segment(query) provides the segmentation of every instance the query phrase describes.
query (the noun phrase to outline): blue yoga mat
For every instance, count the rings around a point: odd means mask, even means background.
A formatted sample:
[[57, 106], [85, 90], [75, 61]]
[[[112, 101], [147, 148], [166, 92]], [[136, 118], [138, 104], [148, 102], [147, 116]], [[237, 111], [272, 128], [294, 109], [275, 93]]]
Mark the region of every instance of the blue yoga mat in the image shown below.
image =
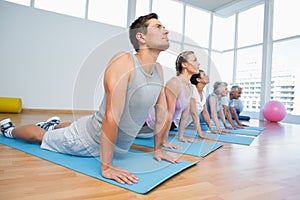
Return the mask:
[[[261, 134], [262, 130], [264, 130], [264, 128], [258, 127], [243, 127], [245, 128], [233, 130], [229, 129], [225, 129], [231, 132], [229, 133], [241, 135], [252, 136], [257, 136]], [[186, 127], [189, 128], [191, 128], [191, 126]], [[175, 129], [176, 132], [179, 129]], [[206, 132], [207, 131], [203, 132], [206, 133]]]
[[[246, 130], [244, 129], [249, 130], [258, 131], [262, 131], [266, 128], [262, 127], [248, 126], [244, 126], [243, 129]], [[231, 126], [230, 123], [227, 123], [228, 126]], [[222, 124], [222, 122], [219, 123]], [[223, 127], [224, 129], [224, 126]]]
[[256, 136], [260, 135], [262, 131], [260, 130], [249, 129], [241, 128], [243, 129], [229, 130], [231, 132], [229, 133], [242, 135], [252, 136]]
[[[206, 156], [212, 152], [224, 145], [220, 144], [219, 144], [215, 142], [205, 142], [196, 140], [194, 143], [187, 143], [179, 141], [177, 137], [173, 137], [169, 136], [168, 141], [169, 142], [181, 146], [181, 148], [179, 149], [162, 148], [168, 151], [190, 155], [195, 156], [202, 157]], [[134, 140], [134, 144], [135, 144], [152, 148], [154, 148], [154, 138], [152, 137], [150, 138], [137, 138]]]
[[[243, 136], [235, 134], [215, 134], [207, 132], [203, 132], [203, 134], [208, 135], [214, 138], [216, 141], [230, 143], [244, 145], [249, 145], [253, 142], [254, 138], [253, 137]], [[199, 137], [195, 130], [187, 129], [185, 129], [184, 134], [185, 136], [192, 137]], [[177, 135], [179, 133], [176, 131], [170, 131], [171, 134], [173, 134]]]
[[[251, 134], [247, 134], [247, 131], [253, 130], [254, 131], [258, 131], [260, 133], [266, 128], [262, 127], [259, 127], [249, 126], [245, 126], [244, 125], [243, 130], [246, 130], [244, 134], [245, 135], [253, 135], [250, 133]], [[195, 128], [194, 124], [191, 124], [186, 127], [190, 129], [195, 129]], [[178, 130], [177, 128], [174, 130]], [[203, 130], [201, 131], [205, 131], [207, 130]], [[212, 127], [216, 128], [215, 126]], [[229, 126], [231, 125], [229, 124], [228, 124]], [[255, 136], [257, 136], [256, 134]]]
[[133, 185], [121, 184], [113, 180], [102, 177], [100, 173], [100, 163], [99, 158], [91, 157], [81, 157], [68, 155], [49, 151], [41, 149], [39, 145], [26, 143], [18, 140], [6, 138], [0, 134], [0, 144], [8, 146], [49, 161], [73, 170], [115, 185], [141, 194], [145, 194], [163, 182], [182, 171], [198, 163], [200, 161], [192, 162], [181, 160], [179, 164], [174, 164], [164, 161], [158, 162], [154, 159], [152, 154], [133, 150], [127, 153], [124, 157], [113, 160], [113, 165], [124, 168], [136, 175], [139, 179], [138, 183]]

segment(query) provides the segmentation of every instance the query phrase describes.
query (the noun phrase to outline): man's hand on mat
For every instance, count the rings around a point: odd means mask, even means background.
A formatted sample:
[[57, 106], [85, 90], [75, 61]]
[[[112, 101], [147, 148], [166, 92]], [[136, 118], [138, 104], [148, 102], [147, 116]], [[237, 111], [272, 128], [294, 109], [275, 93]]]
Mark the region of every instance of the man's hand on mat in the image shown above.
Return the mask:
[[236, 125], [237, 129], [240, 129], [244, 127], [241, 125]]
[[174, 149], [180, 149], [181, 147], [181, 146], [176, 144], [170, 143], [166, 141], [164, 143], [163, 141], [163, 146], [167, 148]]
[[122, 184], [127, 184], [131, 185], [138, 182], [138, 177], [137, 177], [126, 170], [121, 168], [110, 166], [108, 166], [104, 169], [102, 169], [102, 176], [109, 179], [112, 179]]
[[172, 163], [180, 163], [180, 161], [178, 157], [177, 158], [170, 155], [166, 152], [161, 149], [160, 150], [156, 150], [154, 153], [154, 158], [158, 161], [160, 162], [161, 160], [165, 160]]

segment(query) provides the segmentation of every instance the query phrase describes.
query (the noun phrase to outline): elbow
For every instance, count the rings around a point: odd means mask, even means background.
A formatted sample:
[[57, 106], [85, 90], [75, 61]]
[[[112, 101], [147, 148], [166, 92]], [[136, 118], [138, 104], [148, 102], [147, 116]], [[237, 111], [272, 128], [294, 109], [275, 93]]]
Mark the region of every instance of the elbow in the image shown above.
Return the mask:
[[198, 116], [198, 113], [194, 112], [190, 112], [190, 113], [192, 117], [193, 118], [194, 118]]
[[105, 112], [104, 116], [103, 117], [103, 124], [113, 124], [118, 125], [120, 120], [120, 117], [118, 117], [115, 115], [114, 115], [110, 112]]
[[169, 112], [166, 116], [166, 123], [167, 125], [171, 125], [173, 117]]

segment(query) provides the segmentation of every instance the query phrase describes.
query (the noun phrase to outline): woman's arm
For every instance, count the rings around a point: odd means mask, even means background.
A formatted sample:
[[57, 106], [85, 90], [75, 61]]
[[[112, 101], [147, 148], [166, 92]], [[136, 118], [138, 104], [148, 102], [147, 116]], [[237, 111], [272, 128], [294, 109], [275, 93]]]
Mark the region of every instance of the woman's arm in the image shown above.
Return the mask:
[[209, 113], [208, 113], [206, 104], [204, 104], [203, 107], [202, 113], [201, 113], [204, 120], [209, 128], [209, 130], [213, 133], [218, 133], [218, 130], [214, 130], [214, 129], [211, 124], [210, 119]]
[[211, 111], [211, 116], [215, 124], [218, 131], [218, 132], [222, 132], [222, 130], [219, 124], [218, 115], [216, 108], [216, 101], [215, 97], [211, 95], [209, 98], [209, 103]]
[[187, 126], [189, 111], [190, 109], [189, 108], [190, 106], [187, 107], [187, 108], [182, 111], [179, 124], [178, 131], [178, 139], [183, 142], [194, 142], [195, 140], [196, 139], [184, 137], [184, 131], [186, 126]]
[[165, 135], [164, 136], [164, 145], [165, 147], [174, 148], [179, 148], [178, 145], [174, 145], [169, 143], [168, 141], [168, 137], [169, 131], [172, 121], [173, 116], [175, 111], [177, 97], [178, 97], [181, 91], [178, 80], [175, 78], [171, 78], [167, 83], [165, 89], [166, 100], [168, 112], [167, 122], [166, 124], [168, 129]]
[[194, 98], [191, 98], [190, 105], [190, 111], [193, 121], [193, 123], [197, 132], [198, 135], [202, 138], [206, 138], [211, 139], [208, 137], [204, 134], [203, 135], [200, 125], [199, 115], [197, 110], [196, 101]]
[[[225, 128], [229, 129], [233, 128], [234, 129], [238, 128], [237, 127], [234, 123], [232, 119], [232, 118], [231, 114], [227, 105], [222, 105], [223, 109], [224, 123], [223, 121]], [[231, 126], [231, 127], [227, 125], [226, 120], [226, 119], [228, 120]]]
[[[169, 155], [164, 151], [162, 150], [162, 146], [165, 146], [165, 143], [167, 140], [171, 123], [171, 119], [168, 110], [166, 99], [165, 91], [165, 87], [162, 87], [161, 91], [156, 104], [155, 107], [155, 119], [156, 119], [155, 123], [154, 136], [154, 144], [155, 142], [154, 149], [154, 155], [155, 159], [159, 161], [162, 160], [166, 160], [173, 163], [178, 163], [179, 161], [178, 159], [173, 157]], [[163, 75], [163, 71], [161, 65], [157, 63], [158, 70], [160, 74], [160, 77], [162, 77], [162, 83], [160, 84], [164, 85]], [[170, 147], [172, 148], [179, 148], [179, 146], [175, 145]]]
[[[220, 105], [219, 115], [221, 119], [221, 120], [223, 123], [225, 127], [225, 128], [229, 128], [226, 124], [226, 122], [223, 110], [222, 105]], [[223, 133], [227, 133], [230, 131], [223, 129], [221, 129], [221, 132]]]

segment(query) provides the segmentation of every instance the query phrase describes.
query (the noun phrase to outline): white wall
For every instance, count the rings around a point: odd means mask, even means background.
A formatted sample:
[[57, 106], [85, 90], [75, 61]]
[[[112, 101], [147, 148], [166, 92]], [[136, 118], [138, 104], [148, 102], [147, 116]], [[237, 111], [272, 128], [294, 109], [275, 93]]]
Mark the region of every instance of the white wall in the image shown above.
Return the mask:
[[50, 12], [7, 2], [0, 1], [0, 97], [20, 97], [23, 101], [23, 108], [44, 109], [62, 109], [93, 110], [98, 108], [102, 96], [101, 81], [101, 76], [108, 61], [115, 52], [122, 51], [126, 51], [131, 50], [131, 46], [128, 40], [128, 35], [126, 29], [105, 24]]

